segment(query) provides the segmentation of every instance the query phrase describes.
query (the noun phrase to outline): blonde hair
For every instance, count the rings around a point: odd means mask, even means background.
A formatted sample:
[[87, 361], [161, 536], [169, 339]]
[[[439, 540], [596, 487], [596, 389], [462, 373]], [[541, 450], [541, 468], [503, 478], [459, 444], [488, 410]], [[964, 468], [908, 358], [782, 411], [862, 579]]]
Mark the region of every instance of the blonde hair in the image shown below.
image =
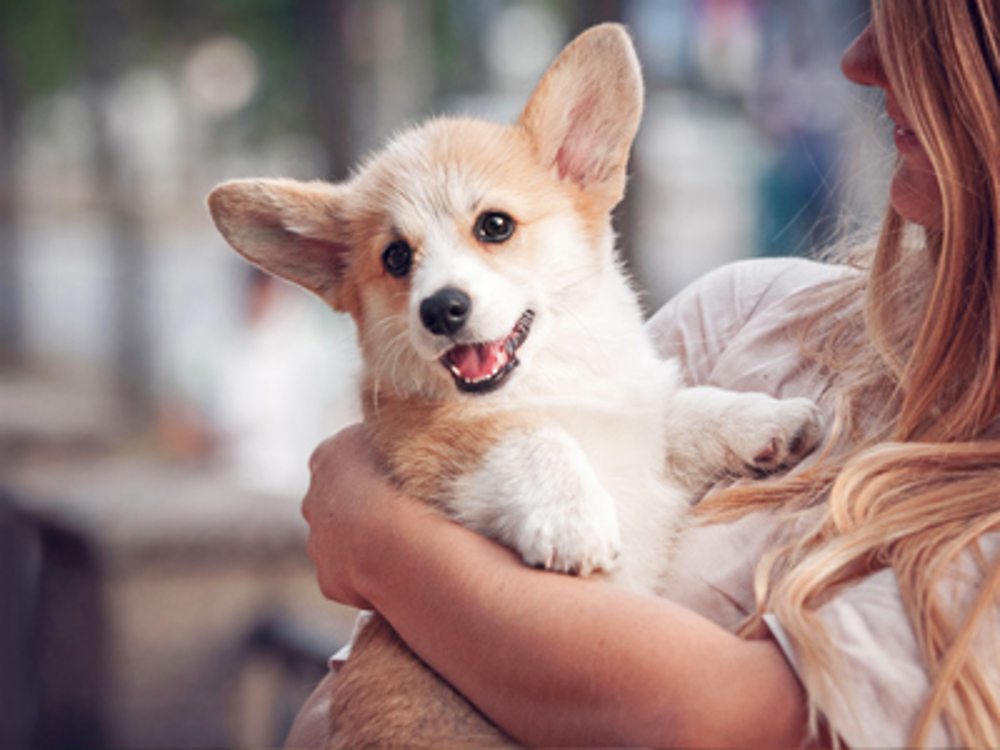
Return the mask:
[[[1000, 746], [1000, 691], [991, 682], [990, 667], [972, 659], [972, 646], [992, 608], [1000, 602], [1000, 559], [986, 559], [977, 542], [984, 533], [1000, 529], [1000, 441], [983, 436], [1000, 411], [1000, 4], [993, 0], [876, 0], [872, 24], [884, 71], [932, 162], [941, 191], [942, 221], [914, 244], [911, 227], [890, 207], [874, 250], [861, 250], [850, 260], [868, 270], [832, 291], [829, 309], [849, 312], [803, 321], [807, 351], [835, 372], [835, 423], [827, 449], [813, 468], [772, 482], [733, 488], [705, 502], [701, 514], [709, 521], [725, 520], [767, 506], [815, 520], [802, 538], [770, 554], [761, 564], [756, 579], [759, 613], [744, 629], [751, 633], [763, 611], [775, 612], [793, 643], [809, 698], [812, 731], [818, 730], [819, 708], [840, 675], [836, 653], [824, 631], [818, 609], [845, 587], [888, 567], [894, 570], [932, 687], [910, 739], [915, 746], [928, 744], [933, 726], [942, 720], [964, 746]], [[940, 587], [961, 558], [977, 566], [981, 582], [971, 605], [959, 607]]]

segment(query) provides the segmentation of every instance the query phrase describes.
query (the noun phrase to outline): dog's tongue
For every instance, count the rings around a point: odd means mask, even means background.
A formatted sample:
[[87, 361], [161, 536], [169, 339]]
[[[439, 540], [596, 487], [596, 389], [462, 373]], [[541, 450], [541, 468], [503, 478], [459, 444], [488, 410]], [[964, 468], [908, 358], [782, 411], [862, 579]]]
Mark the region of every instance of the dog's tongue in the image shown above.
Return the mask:
[[456, 372], [464, 379], [470, 381], [476, 381], [485, 379], [495, 373], [506, 364], [509, 358], [503, 340], [496, 342], [472, 345], [459, 345], [449, 351], [447, 357]]

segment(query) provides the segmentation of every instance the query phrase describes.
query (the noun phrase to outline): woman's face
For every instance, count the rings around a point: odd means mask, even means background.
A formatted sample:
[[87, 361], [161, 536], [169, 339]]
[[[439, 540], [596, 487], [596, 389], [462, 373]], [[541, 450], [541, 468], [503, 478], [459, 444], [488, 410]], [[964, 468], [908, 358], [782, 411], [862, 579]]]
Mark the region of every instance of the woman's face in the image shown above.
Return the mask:
[[890, 199], [897, 212], [907, 220], [926, 227], [935, 227], [940, 224], [942, 215], [942, 200], [939, 185], [929, 158], [921, 143], [912, 129], [906, 113], [909, 104], [898, 100], [886, 77], [872, 27], [868, 26], [847, 51], [842, 60], [842, 71], [849, 80], [861, 86], [875, 86], [885, 91], [885, 105], [888, 116], [895, 124], [894, 138], [899, 157], [898, 164], [891, 183]]

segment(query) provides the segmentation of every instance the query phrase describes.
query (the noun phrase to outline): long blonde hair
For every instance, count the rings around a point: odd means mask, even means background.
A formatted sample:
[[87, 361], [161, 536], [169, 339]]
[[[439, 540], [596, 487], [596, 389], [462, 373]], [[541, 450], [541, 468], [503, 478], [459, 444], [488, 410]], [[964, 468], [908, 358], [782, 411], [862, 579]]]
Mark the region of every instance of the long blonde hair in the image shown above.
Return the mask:
[[[826, 451], [812, 469], [774, 482], [733, 488], [705, 502], [701, 514], [715, 522], [767, 506], [817, 519], [803, 537], [762, 561], [756, 580], [759, 612], [775, 612], [792, 641], [810, 700], [811, 728], [817, 731], [819, 708], [839, 675], [837, 656], [824, 630], [818, 609], [847, 586], [886, 568], [894, 570], [932, 689], [910, 738], [913, 745], [926, 745], [935, 724], [942, 720], [965, 746], [1000, 746], [1000, 687], [991, 684], [991, 668], [972, 659], [972, 645], [993, 607], [1000, 604], [1000, 559], [987, 559], [978, 546], [983, 533], [1000, 530], [1000, 440], [985, 437], [1000, 411], [1000, 4], [993, 0], [876, 0], [872, 23], [885, 74], [931, 160], [940, 187], [943, 213], [940, 225], [912, 243], [913, 229], [890, 207], [873, 252], [860, 251], [852, 259], [868, 271], [836, 289], [829, 309], [852, 309], [857, 313], [806, 320], [803, 338], [810, 352], [835, 372], [836, 421]], [[940, 585], [961, 558], [977, 564], [981, 582], [970, 606], [958, 608]]]

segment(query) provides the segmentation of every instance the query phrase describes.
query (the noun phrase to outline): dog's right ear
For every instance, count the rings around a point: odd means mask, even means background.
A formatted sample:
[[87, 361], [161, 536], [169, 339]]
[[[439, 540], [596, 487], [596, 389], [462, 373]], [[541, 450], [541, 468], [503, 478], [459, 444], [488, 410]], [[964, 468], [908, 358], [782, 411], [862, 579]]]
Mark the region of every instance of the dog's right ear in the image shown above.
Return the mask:
[[547, 71], [518, 120], [518, 124], [532, 141], [539, 157], [546, 167], [554, 170], [560, 179], [571, 181], [601, 201], [608, 210], [620, 201], [624, 193], [626, 169], [630, 147], [639, 127], [643, 106], [643, 86], [640, 65], [628, 33], [622, 25], [602, 24], [589, 29], [569, 44]]
[[343, 199], [343, 188], [324, 182], [303, 182], [286, 179], [254, 179], [227, 182], [216, 187], [208, 197], [208, 206], [217, 227], [229, 244], [249, 261], [267, 271], [308, 289], [339, 310], [338, 293], [348, 264], [349, 244], [340, 209]]

